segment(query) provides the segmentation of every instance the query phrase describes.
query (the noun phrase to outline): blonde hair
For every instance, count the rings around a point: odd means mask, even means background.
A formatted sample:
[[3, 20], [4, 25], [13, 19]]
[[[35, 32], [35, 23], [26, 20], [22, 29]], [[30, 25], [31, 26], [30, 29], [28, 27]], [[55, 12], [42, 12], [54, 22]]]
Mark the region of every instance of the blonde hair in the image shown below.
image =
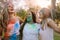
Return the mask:
[[[51, 19], [51, 11], [49, 9], [45, 8], [43, 8], [40, 10], [40, 14], [41, 13], [44, 15], [46, 9], [48, 10], [50, 14], [49, 16]], [[43, 31], [45, 27], [46, 22], [47, 24], [46, 20], [43, 20], [42, 23], [42, 27]]]
[[47, 17], [52, 18], [51, 12], [50, 9], [46, 8], [42, 8], [39, 13], [42, 13], [44, 15], [45, 14], [45, 10], [48, 10], [49, 12], [49, 16]]

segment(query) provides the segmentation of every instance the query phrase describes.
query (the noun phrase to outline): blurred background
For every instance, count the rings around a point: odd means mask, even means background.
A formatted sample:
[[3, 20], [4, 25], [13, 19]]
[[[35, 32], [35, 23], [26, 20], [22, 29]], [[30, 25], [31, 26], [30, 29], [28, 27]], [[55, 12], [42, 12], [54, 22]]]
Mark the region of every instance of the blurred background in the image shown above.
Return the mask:
[[[17, 13], [18, 17], [19, 16], [24, 20], [27, 13], [27, 10], [30, 8], [34, 8], [34, 10], [39, 10], [44, 7], [49, 8], [51, 10], [52, 18], [57, 24], [59, 27], [60, 25], [60, 0], [0, 0], [0, 13], [1, 13], [5, 6], [9, 1], [13, 3], [14, 5], [14, 9]], [[54, 34], [55, 36], [54, 35], [55, 40], [60, 40], [60, 34], [59, 34], [55, 32]]]

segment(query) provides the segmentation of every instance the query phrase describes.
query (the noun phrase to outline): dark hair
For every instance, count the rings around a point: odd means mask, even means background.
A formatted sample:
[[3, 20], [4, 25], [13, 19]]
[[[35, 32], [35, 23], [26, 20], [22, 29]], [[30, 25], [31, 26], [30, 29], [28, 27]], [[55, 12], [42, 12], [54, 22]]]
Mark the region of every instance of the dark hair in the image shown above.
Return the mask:
[[27, 22], [27, 18], [26, 18], [24, 23], [23, 24], [20, 29], [20, 40], [22, 40], [23, 35], [23, 31], [24, 27]]
[[[21, 25], [20, 34], [20, 40], [22, 40], [23, 35], [23, 31], [24, 27], [27, 22], [27, 17], [26, 19], [22, 26]], [[32, 12], [32, 18], [34, 23], [36, 23], [36, 19], [35, 21], [36, 18], [34, 14]]]
[[30, 12], [32, 13], [32, 18], [34, 23], [36, 23], [36, 14], [35, 16], [34, 12]]

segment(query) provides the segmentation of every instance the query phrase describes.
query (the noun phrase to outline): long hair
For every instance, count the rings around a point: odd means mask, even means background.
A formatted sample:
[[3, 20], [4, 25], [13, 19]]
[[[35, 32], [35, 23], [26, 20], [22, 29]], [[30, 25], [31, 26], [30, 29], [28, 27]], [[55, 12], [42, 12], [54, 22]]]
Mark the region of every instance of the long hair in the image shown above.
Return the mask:
[[[49, 11], [49, 15], [48, 18], [52, 18], [51, 15], [51, 11], [49, 9], [45, 8], [43, 8], [40, 10], [40, 14], [41, 12], [44, 16], [45, 10], [46, 9]], [[46, 20], [43, 20], [42, 23], [42, 28], [44, 31], [45, 21]]]
[[34, 23], [36, 23], [36, 14], [35, 16], [34, 12], [30, 12], [32, 13], [32, 18]]
[[[20, 40], [22, 40], [23, 35], [23, 31], [24, 27], [27, 22], [27, 18], [26, 18], [24, 23], [23, 24], [20, 29]], [[35, 21], [36, 18], [34, 14], [32, 12], [32, 18], [34, 23], [36, 23], [36, 19]]]
[[3, 16], [2, 23], [3, 24], [1, 24], [4, 29], [5, 32], [6, 30], [6, 29], [8, 22], [8, 14], [7, 7], [7, 3], [5, 3], [2, 13], [2, 18]]
[[7, 27], [8, 21], [8, 14], [7, 7], [5, 7], [3, 11], [3, 21]]

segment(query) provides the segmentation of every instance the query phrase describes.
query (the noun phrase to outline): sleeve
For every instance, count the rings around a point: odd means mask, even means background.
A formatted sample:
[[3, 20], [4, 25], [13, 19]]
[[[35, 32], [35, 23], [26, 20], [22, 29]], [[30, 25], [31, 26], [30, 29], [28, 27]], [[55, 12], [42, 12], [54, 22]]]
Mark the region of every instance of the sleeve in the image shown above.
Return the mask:
[[48, 17], [47, 22], [49, 22], [53, 19], [49, 18]]

